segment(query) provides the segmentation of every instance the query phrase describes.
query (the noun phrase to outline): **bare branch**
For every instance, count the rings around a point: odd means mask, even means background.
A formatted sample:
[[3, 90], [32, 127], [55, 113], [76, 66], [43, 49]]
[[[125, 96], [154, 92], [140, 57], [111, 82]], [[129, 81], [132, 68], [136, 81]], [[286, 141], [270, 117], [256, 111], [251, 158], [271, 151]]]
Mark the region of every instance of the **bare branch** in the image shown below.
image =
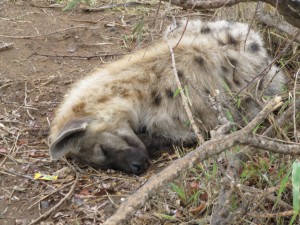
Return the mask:
[[[269, 26], [272, 27], [276, 28], [276, 29], [289, 35], [292, 35], [296, 31], [294, 27], [287, 22], [278, 17], [272, 16], [263, 11], [261, 7], [260, 8], [257, 12], [257, 19], [264, 24]], [[297, 37], [296, 35], [295, 41], [299, 42], [300, 44], [300, 35], [299, 33]]]
[[298, 8], [298, 4], [300, 4], [296, 1], [288, 0], [206, 0], [202, 1], [196, 0], [163, 0], [168, 2], [172, 3], [171, 4], [179, 6], [185, 8], [183, 9], [188, 9], [192, 8], [197, 9], [213, 9], [232, 6], [239, 3], [246, 2], [264, 2], [269, 4], [276, 8], [281, 15], [285, 18], [287, 22], [294, 26], [298, 28], [300, 28], [300, 13]]
[[295, 75], [294, 88], [293, 92], [294, 102], [293, 118], [294, 124], [294, 137], [296, 142], [298, 142], [297, 131], [297, 124], [296, 119], [297, 115], [296, 104], [296, 90], [298, 77], [300, 70], [299, 68], [297, 72]]
[[267, 218], [284, 217], [293, 216], [295, 214], [294, 210], [290, 210], [288, 211], [273, 213], [260, 213], [262, 214], [254, 213], [248, 213], [246, 214], [254, 218]]
[[[250, 146], [247, 146], [239, 152], [229, 156], [229, 161], [226, 172], [226, 176], [223, 177], [224, 181], [221, 187], [218, 198], [214, 206], [214, 209], [211, 218], [211, 223], [212, 225], [216, 224], [220, 224], [222, 222], [223, 225], [232, 223], [233, 219], [237, 217], [239, 213], [229, 213], [233, 210], [229, 200], [232, 199], [232, 195], [236, 195], [236, 193], [232, 191], [232, 186], [225, 185], [227, 182], [229, 176], [231, 180], [229, 183], [238, 182], [238, 174], [244, 162], [245, 162], [253, 155], [258, 151]], [[262, 135], [271, 137], [274, 136], [274, 132], [277, 128], [282, 126], [287, 123], [288, 120], [292, 117], [294, 112], [296, 111], [298, 112], [300, 108], [300, 100], [295, 103], [296, 106], [292, 105], [283, 113], [273, 126], [270, 126]], [[273, 198], [269, 194], [266, 198]], [[281, 199], [276, 199], [277, 202]]]

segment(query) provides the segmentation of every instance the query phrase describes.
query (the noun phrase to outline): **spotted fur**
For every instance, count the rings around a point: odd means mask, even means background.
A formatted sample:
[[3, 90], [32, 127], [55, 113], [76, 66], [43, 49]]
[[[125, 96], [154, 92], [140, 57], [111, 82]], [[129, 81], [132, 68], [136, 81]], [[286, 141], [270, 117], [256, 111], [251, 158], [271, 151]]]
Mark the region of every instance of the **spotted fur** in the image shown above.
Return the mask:
[[[196, 141], [195, 135], [187, 124], [188, 118], [182, 105], [180, 96], [176, 95], [177, 89], [172, 68], [171, 55], [165, 40], [161, 40], [146, 50], [140, 50], [98, 70], [75, 84], [56, 112], [50, 138], [51, 142], [50, 151], [52, 159], [57, 159], [64, 155], [68, 154], [89, 165], [99, 168], [112, 168], [122, 170], [126, 172], [138, 174], [146, 170], [149, 165], [149, 157], [158, 149], [174, 145], [191, 144]], [[209, 95], [213, 95], [219, 89], [221, 101], [225, 109], [230, 111], [236, 121], [241, 121], [245, 117], [252, 118], [259, 110], [259, 106], [250, 100], [244, 101], [239, 109], [231, 99], [233, 95], [241, 91], [240, 96], [246, 96], [248, 92], [255, 96], [256, 86], [259, 80], [258, 92], [270, 96], [278, 94], [285, 81], [284, 76], [275, 65], [263, 76], [257, 77], [268, 65], [269, 59], [260, 36], [245, 24], [224, 21], [208, 22], [193, 20], [186, 25], [186, 19], [173, 26], [169, 26], [166, 30], [164, 36], [173, 47], [177, 46], [174, 51], [179, 78], [188, 94], [191, 104], [192, 112], [197, 121], [201, 120], [203, 124], [198, 124], [201, 131], [205, 136], [207, 132], [218, 125], [217, 114], [210, 105]]]

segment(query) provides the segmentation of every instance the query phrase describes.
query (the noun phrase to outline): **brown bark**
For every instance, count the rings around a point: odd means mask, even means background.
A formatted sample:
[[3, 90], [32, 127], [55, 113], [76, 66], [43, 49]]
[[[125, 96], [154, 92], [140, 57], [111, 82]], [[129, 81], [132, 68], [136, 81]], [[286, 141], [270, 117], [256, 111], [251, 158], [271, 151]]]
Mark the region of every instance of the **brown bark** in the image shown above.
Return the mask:
[[264, 2], [269, 4], [276, 8], [280, 14], [284, 17], [287, 22], [294, 26], [298, 28], [300, 28], [300, 5], [299, 1], [285, 0], [206, 0], [197, 0], [163, 0], [168, 2], [172, 3], [171, 4], [179, 6], [185, 9], [213, 9], [232, 6], [239, 3], [248, 2]]

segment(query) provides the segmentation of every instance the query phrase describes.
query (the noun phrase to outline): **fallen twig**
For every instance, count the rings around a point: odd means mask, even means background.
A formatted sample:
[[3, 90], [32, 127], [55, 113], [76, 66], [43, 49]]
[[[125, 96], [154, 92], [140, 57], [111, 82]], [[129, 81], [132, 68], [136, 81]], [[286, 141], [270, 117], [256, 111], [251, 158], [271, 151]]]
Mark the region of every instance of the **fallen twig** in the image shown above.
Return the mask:
[[71, 182], [69, 183], [68, 183], [58, 188], [57, 188], [50, 193], [44, 196], [36, 201], [27, 208], [28, 209], [32, 209], [35, 205], [39, 203], [43, 200], [47, 198], [57, 192], [60, 191], [65, 188], [71, 185], [72, 182]]
[[28, 95], [27, 96], [28, 91], [27, 86], [27, 82], [25, 82], [25, 86], [24, 99], [24, 105], [26, 109], [26, 111], [28, 115], [31, 119], [31, 120], [35, 120], [35, 119], [31, 114], [29, 111], [28, 107], [30, 107], [30, 106], [27, 101]]
[[295, 212], [294, 210], [290, 210], [288, 211], [272, 213], [254, 213], [250, 212], [246, 214], [254, 218], [266, 218], [283, 217], [292, 216], [296, 213]]
[[98, 7], [88, 7], [84, 9], [87, 11], [93, 11], [91, 12], [99, 11], [103, 11], [109, 9], [113, 9], [121, 7], [131, 7], [143, 5], [150, 5], [149, 3], [135, 2], [127, 2], [125, 3], [121, 3], [119, 4], [115, 3], [111, 4]]
[[300, 145], [294, 144], [289, 145], [271, 141], [265, 139], [252, 133], [253, 129], [267, 117], [269, 113], [274, 110], [282, 104], [280, 97], [276, 97], [268, 103], [263, 109], [246, 127], [241, 130], [228, 135], [222, 136], [206, 142], [201, 146], [183, 157], [175, 161], [169, 166], [157, 175], [151, 178], [139, 189], [125, 201], [120, 206], [113, 216], [108, 219], [103, 225], [113, 225], [122, 224], [130, 218], [138, 208], [139, 208], [162, 187], [166, 185], [169, 181], [174, 179], [187, 170], [193, 168], [195, 164], [200, 162], [214, 155], [219, 154], [227, 149], [239, 144], [246, 144], [254, 147], [258, 147], [270, 151], [280, 153], [295, 155], [300, 155]]
[[52, 4], [47, 6], [39, 5], [35, 4], [37, 3], [30, 2], [30, 5], [34, 7], [41, 8], [64, 8], [64, 6], [60, 4]]
[[107, 53], [96, 55], [85, 56], [71, 55], [56, 55], [40, 53], [33, 53], [32, 55], [44, 56], [48, 57], [67, 58], [73, 58], [87, 60], [97, 58], [106, 57], [121, 56], [127, 53]]
[[66, 161], [67, 163], [72, 169], [75, 173], [75, 177], [76, 176], [72, 186], [71, 187], [68, 193], [53, 207], [49, 210], [43, 214], [38, 218], [32, 222], [31, 221], [30, 225], [38, 224], [41, 221], [47, 218], [61, 206], [66, 200], [70, 198], [74, 191], [79, 179], [79, 174], [76, 170], [71, 164]]
[[297, 123], [296, 119], [297, 115], [296, 102], [296, 95], [297, 83], [298, 77], [300, 70], [299, 68], [295, 75], [294, 87], [293, 91], [293, 95], [294, 101], [293, 106], [294, 110], [293, 111], [293, 117], [294, 133], [294, 138], [296, 142], [298, 142], [297, 127]]
[[81, 29], [81, 28], [85, 29], [89, 27], [82, 25], [78, 25], [80, 26], [75, 26], [63, 29], [56, 31], [51, 32], [49, 33], [36, 35], [28, 36], [20, 36], [4, 35], [0, 35], [0, 37], [8, 38], [19, 39], [28, 39], [42, 37], [51, 35], [64, 32], [69, 30], [76, 29]]

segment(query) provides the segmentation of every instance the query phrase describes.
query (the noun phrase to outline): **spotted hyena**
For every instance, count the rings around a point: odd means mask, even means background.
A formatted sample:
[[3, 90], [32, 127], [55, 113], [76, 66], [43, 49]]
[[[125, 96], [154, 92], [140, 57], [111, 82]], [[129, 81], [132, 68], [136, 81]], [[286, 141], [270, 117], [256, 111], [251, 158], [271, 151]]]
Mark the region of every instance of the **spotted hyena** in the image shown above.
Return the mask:
[[[111, 168], [121, 170], [129, 173], [140, 174], [149, 167], [149, 155], [160, 148], [174, 145], [191, 144], [196, 142], [196, 137], [188, 124], [189, 120], [183, 107], [181, 97], [177, 96], [178, 90], [174, 77], [170, 51], [164, 38], [150, 48], [133, 53], [116, 62], [102, 67], [75, 84], [57, 110], [50, 136], [50, 156], [55, 160], [65, 155], [69, 155], [86, 164], [103, 169]], [[208, 98], [219, 90], [219, 98], [225, 110], [230, 111], [235, 121], [245, 121], [245, 118], [251, 118], [259, 111], [259, 107], [251, 97], [258, 95], [271, 96], [279, 93], [285, 81], [284, 76], [276, 66], [271, 66], [266, 72], [262, 73], [268, 66], [270, 61], [259, 35], [245, 24], [224, 21], [206, 22], [195, 20], [187, 22], [183, 20], [175, 26], [169, 26], [164, 34], [170, 45], [174, 47], [175, 60], [179, 78], [188, 96], [194, 118], [204, 136], [212, 129], [218, 125], [217, 114]], [[239, 104], [231, 98], [238, 93], [240, 97]]]

